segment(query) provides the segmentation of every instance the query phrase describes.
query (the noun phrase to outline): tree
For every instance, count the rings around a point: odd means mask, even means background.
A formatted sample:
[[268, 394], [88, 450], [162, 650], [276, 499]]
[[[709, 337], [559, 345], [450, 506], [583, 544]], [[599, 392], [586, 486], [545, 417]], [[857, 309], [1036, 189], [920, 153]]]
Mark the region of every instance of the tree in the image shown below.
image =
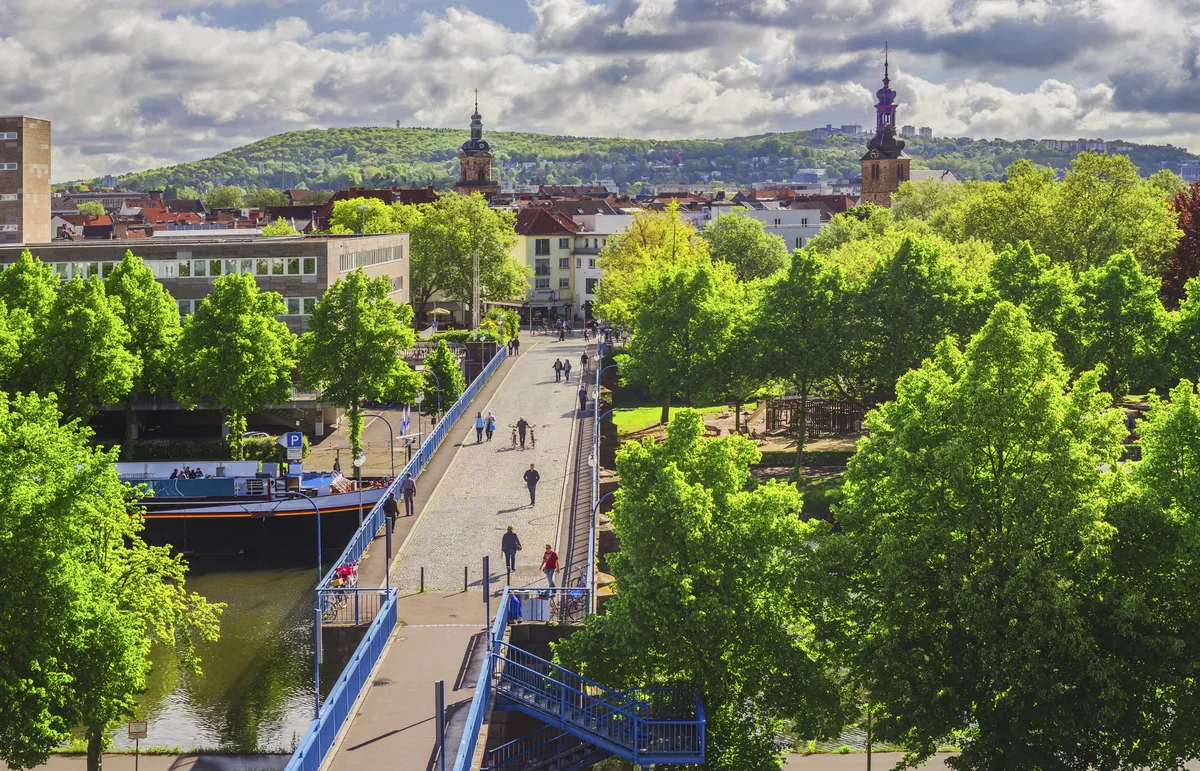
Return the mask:
[[96, 404], [112, 406], [127, 398], [142, 370], [142, 362], [130, 351], [131, 335], [123, 320], [121, 302], [107, 296], [104, 283], [98, 278], [85, 280], [78, 276], [63, 284], [45, 324], [46, 344], [42, 345], [36, 365], [36, 390], [43, 394], [56, 393], [64, 413], [70, 417], [87, 418], [94, 412]]
[[240, 459], [246, 415], [269, 405], [283, 403], [291, 398], [292, 374], [295, 364], [295, 338], [278, 316], [285, 313], [286, 307], [280, 295], [273, 292], [260, 292], [252, 276], [245, 274], [229, 274], [216, 279], [211, 293], [185, 321], [179, 347], [177, 400], [192, 409], [202, 400], [211, 400], [228, 413], [229, 438], [234, 459]]
[[515, 218], [512, 212], [490, 209], [481, 194], [468, 196], [446, 195], [433, 204], [396, 205], [395, 212], [401, 231], [409, 233], [411, 253], [410, 276], [414, 306], [418, 314], [423, 312], [433, 294], [440, 292], [468, 308], [473, 300], [473, 256], [479, 254], [480, 290], [482, 300], [504, 301], [524, 297], [528, 286], [528, 269], [510, 254], [517, 241], [514, 229]]
[[1195, 381], [1200, 379], [1200, 280], [1190, 279], [1187, 283], [1184, 298], [1177, 313], [1168, 314], [1167, 329], [1167, 352], [1172, 375]]
[[890, 397], [899, 377], [931, 354], [938, 343], [948, 335], [964, 331], [962, 321], [967, 299], [967, 287], [954, 264], [945, 259], [937, 246], [910, 235], [904, 239], [898, 251], [878, 264], [871, 272], [862, 288], [857, 290], [845, 311], [849, 316], [844, 337], [847, 359], [839, 379], [843, 387], [861, 403], [872, 404]]
[[170, 200], [197, 200], [201, 199], [201, 195], [195, 187], [184, 185], [168, 185], [164, 191], [164, 198]]
[[140, 536], [144, 521], [129, 506], [133, 491], [119, 480], [114, 464], [116, 454], [91, 447], [91, 431], [74, 421], [63, 424], [53, 397], [0, 394], [0, 586], [5, 587], [5, 601], [0, 604], [0, 648], [6, 652], [0, 674], [0, 717], [7, 729], [0, 733], [0, 758], [12, 768], [31, 768], [44, 762], [50, 750], [68, 740], [72, 727], [83, 725], [88, 740], [88, 771], [98, 771], [109, 728], [115, 720], [132, 715], [135, 695], [145, 689], [152, 643], [159, 643], [199, 672], [193, 643], [198, 640], [216, 640], [221, 605], [212, 605], [186, 588], [186, 563], [168, 547], [148, 547]]
[[625, 353], [617, 356], [622, 381], [643, 383], [656, 393], [664, 394], [661, 423], [668, 423], [672, 393], [677, 393], [689, 398], [713, 395], [719, 388], [721, 375], [713, 365], [729, 342], [737, 315], [738, 288], [730, 268], [723, 264], [685, 264], [650, 272], [631, 300], [635, 333]]
[[299, 231], [280, 216], [274, 223], [264, 226], [261, 230], [261, 234], [266, 237], [278, 237], [297, 236], [301, 235]]
[[133, 396], [141, 391], [168, 396], [174, 381], [174, 365], [181, 328], [177, 303], [140, 258], [127, 251], [123, 260], [114, 267], [105, 281], [106, 294], [117, 301], [116, 312], [130, 335], [125, 347], [138, 363], [138, 373], [126, 398], [126, 428], [122, 454], [123, 460], [132, 460], [133, 428], [136, 418], [133, 406]]
[[1189, 185], [1182, 177], [1169, 169], [1163, 168], [1151, 175], [1147, 180], [1148, 184], [1159, 192], [1163, 198], [1169, 201], [1173, 200], [1177, 195], [1186, 191]]
[[240, 187], [232, 186], [219, 186], [211, 188], [205, 195], [204, 200], [205, 207], [209, 212], [218, 209], [241, 208], [243, 204], [243, 191]]
[[286, 206], [290, 203], [288, 197], [280, 190], [269, 188], [260, 188], [247, 193], [244, 197], [244, 204], [249, 207], [253, 208], [264, 209], [269, 206]]
[[33, 257], [28, 250], [24, 250], [17, 262], [0, 272], [0, 300], [7, 308], [7, 327], [18, 343], [18, 354], [8, 374], [7, 386], [10, 391], [24, 391], [34, 389], [38, 381], [38, 364], [46, 335], [46, 325], [52, 308], [57, 298], [61, 280], [55, 275], [52, 267]]
[[101, 216], [106, 214], [106, 210], [100, 201], [91, 200], [82, 202], [76, 205], [76, 207], [80, 214], [84, 214], [96, 216]]
[[807, 403], [811, 391], [821, 382], [834, 376], [838, 370], [843, 332], [841, 313], [846, 302], [846, 293], [840, 271], [825, 264], [820, 257], [811, 251], [801, 250], [793, 255], [792, 265], [784, 278], [768, 289], [761, 317], [760, 333], [764, 352], [764, 369], [767, 375], [788, 381], [796, 387], [801, 397], [794, 468], [797, 473], [802, 465], [806, 434]]
[[380, 199], [359, 197], [335, 202], [329, 220], [330, 232], [377, 234], [384, 234], [401, 232], [392, 208]]
[[333, 195], [333, 191], [323, 190], [309, 190], [299, 203], [306, 205], [320, 205], [326, 203]]
[[988, 273], [988, 282], [997, 299], [1023, 306], [1035, 330], [1055, 334], [1058, 349], [1068, 361], [1074, 361], [1078, 357], [1076, 340], [1073, 331], [1078, 323], [1079, 302], [1075, 292], [1075, 283], [1067, 266], [1052, 264], [1046, 255], [1034, 253], [1032, 246], [1028, 241], [1022, 241], [1015, 247], [1008, 247], [997, 255]]
[[433, 415], [450, 407], [462, 394], [466, 388], [466, 383], [456, 356], [452, 353], [444, 340], [439, 340], [437, 348], [426, 356], [424, 373], [422, 377], [422, 387], [423, 395], [422, 412], [427, 415]]
[[611, 569], [621, 588], [605, 605], [605, 614], [588, 616], [582, 629], [553, 646], [556, 659], [566, 667], [614, 688], [687, 687], [699, 689], [706, 715], [706, 767], [719, 770], [780, 768], [783, 746], [779, 737], [788, 720], [801, 736], [834, 736], [845, 720], [838, 675], [819, 655], [808, 632], [818, 611], [820, 576], [816, 554], [828, 534], [828, 523], [800, 520], [802, 498], [793, 485], [769, 482], [748, 491], [749, 466], [761, 457], [752, 442], [740, 436], [706, 439], [700, 414], [684, 408], [670, 422], [665, 442], [626, 443], [616, 455], [621, 482], [610, 517], [622, 549], [609, 557]]
[[655, 268], [667, 269], [678, 265], [710, 262], [708, 242], [697, 233], [693, 225], [679, 216], [677, 203], [672, 202], [665, 212], [634, 212], [632, 224], [626, 231], [610, 237], [601, 251], [597, 261], [604, 273], [593, 308], [595, 314], [613, 324], [629, 327], [634, 323], [634, 312], [631, 302], [643, 279]]
[[348, 410], [351, 457], [361, 455], [362, 401], [411, 402], [417, 390], [416, 378], [399, 354], [413, 346], [412, 309], [407, 305], [397, 305], [389, 296], [392, 287], [386, 277], [369, 279], [360, 268], [335, 282], [318, 302], [309, 320], [309, 331], [300, 337], [298, 349], [302, 381], [321, 389], [323, 401]]
[[1088, 270], [1080, 277], [1077, 288], [1080, 306], [1077, 336], [1080, 346], [1079, 369], [1104, 366], [1102, 385], [1115, 394], [1126, 394], [1132, 384], [1151, 384], [1159, 373], [1160, 358], [1164, 348], [1167, 318], [1157, 294], [1158, 281], [1143, 273], [1130, 251], [1115, 255], [1105, 264]]
[[1164, 300], [1171, 307], [1177, 307], [1184, 297], [1184, 287], [1191, 278], [1200, 275], [1200, 181], [1198, 181], [1174, 196], [1172, 204], [1182, 236], [1168, 259], [1161, 289]]
[[740, 282], [769, 277], [786, 267], [789, 255], [786, 242], [780, 236], [765, 232], [762, 222], [747, 216], [735, 213], [719, 217], [700, 232], [709, 246], [712, 258], [730, 264]]
[[1137, 740], [1108, 734], [1114, 662], [1101, 654], [1103, 636], [1097, 617], [1116, 621], [1122, 611], [1107, 606], [1105, 493], [1125, 435], [1122, 412], [1110, 409], [1094, 373], [1085, 374], [1070, 388], [1068, 373], [1048, 333], [1034, 332], [1022, 310], [1002, 301], [962, 354], [949, 340], [940, 344], [935, 357], [899, 380], [896, 399], [868, 415], [868, 434], [849, 463], [838, 519], [843, 529], [824, 549], [839, 566], [826, 572], [838, 590], [819, 622], [819, 635], [843, 652], [852, 677], [866, 686], [875, 709], [878, 736], [903, 744], [918, 763], [954, 734], [963, 748], [957, 769], [1117, 767], [1098, 761], [1116, 742]]

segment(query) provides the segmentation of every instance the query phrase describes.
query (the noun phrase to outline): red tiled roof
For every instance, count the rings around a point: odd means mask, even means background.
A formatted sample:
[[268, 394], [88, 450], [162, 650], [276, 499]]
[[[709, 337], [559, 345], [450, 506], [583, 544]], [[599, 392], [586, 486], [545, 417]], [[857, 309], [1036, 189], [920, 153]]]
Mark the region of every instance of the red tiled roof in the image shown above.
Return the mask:
[[540, 235], [570, 235], [578, 232], [582, 229], [569, 218], [554, 209], [537, 207], [518, 210], [515, 226], [515, 232], [519, 235], [531, 236]]

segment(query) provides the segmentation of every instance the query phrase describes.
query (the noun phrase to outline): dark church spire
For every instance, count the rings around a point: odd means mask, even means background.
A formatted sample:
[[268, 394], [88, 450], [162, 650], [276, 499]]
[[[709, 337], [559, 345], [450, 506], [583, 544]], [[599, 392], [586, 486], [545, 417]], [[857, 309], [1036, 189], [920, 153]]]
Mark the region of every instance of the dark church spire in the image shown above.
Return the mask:
[[904, 151], [905, 141], [896, 136], [896, 93], [890, 86], [888, 49], [885, 42], [885, 62], [883, 80], [883, 87], [876, 92], [877, 99], [876, 108], [877, 117], [876, 124], [876, 132], [868, 144], [869, 149], [878, 151], [883, 157], [896, 158]]

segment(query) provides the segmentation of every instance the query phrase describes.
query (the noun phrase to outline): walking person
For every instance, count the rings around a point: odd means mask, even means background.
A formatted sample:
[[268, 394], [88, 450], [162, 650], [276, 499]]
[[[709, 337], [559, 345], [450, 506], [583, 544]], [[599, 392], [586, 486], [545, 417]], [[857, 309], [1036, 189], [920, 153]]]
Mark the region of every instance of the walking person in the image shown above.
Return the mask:
[[556, 360], [552, 367], [555, 373], [556, 378], [556, 382], [561, 382], [562, 374], [564, 367], [563, 363], [560, 358]]
[[405, 516], [412, 516], [414, 512], [414, 500], [417, 490], [411, 472], [406, 474], [405, 478], [400, 483], [399, 488], [403, 497], [405, 505]]
[[519, 355], [520, 340], [517, 336], [513, 338], [514, 354]]
[[[589, 358], [586, 351], [581, 355], [580, 363], [581, 367], [581, 376], [586, 376], [589, 371], [588, 364], [589, 366]], [[586, 326], [585, 328], [585, 335], [586, 333]]]
[[495, 417], [490, 410], [485, 418], [485, 427], [487, 442], [491, 441], [496, 428], [496, 422]]
[[588, 393], [586, 386], [581, 386], [579, 393], [580, 411], [586, 414], [587, 407]]
[[397, 501], [394, 492], [389, 494], [388, 498], [384, 502], [383, 510], [389, 522], [389, 532], [394, 532], [396, 518], [398, 517], [399, 509]]
[[506, 572], [509, 574], [516, 571], [516, 553], [522, 549], [520, 539], [514, 531], [514, 527], [510, 523], [502, 537], [502, 551], [505, 558]]
[[530, 507], [536, 504], [536, 487], [540, 479], [540, 474], [535, 469], [534, 464], [530, 464], [529, 469], [524, 473], [523, 477], [528, 489], [530, 497]]
[[572, 367], [570, 360], [569, 359], [564, 362], [563, 371], [564, 376], [564, 380], [569, 383], [570, 381], [570, 375]]
[[516, 425], [516, 429], [519, 436], [519, 441], [521, 449], [524, 450], [526, 438], [526, 433], [530, 426], [530, 424], [526, 421], [524, 417], [520, 417]]
[[551, 588], [557, 587], [554, 581], [554, 576], [557, 569], [559, 559], [557, 554], [552, 548], [550, 544], [546, 544], [541, 566], [547, 578], [548, 584]]
[[476, 444], [483, 442], [483, 433], [485, 425], [481, 412], [477, 412], [474, 425], [476, 431], [477, 439]]

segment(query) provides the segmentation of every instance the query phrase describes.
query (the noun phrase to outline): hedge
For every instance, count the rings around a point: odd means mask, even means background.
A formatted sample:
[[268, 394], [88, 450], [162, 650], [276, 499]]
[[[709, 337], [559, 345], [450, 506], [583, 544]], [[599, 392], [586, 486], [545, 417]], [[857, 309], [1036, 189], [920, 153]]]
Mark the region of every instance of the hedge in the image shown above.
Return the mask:
[[[854, 453], [853, 451], [804, 451], [804, 466], [842, 466], [847, 464], [849, 459]], [[795, 451], [770, 451], [762, 453], [762, 459], [758, 465], [767, 466], [790, 466], [794, 464], [795, 458]]]
[[431, 339], [435, 341], [443, 340], [449, 343], [463, 343], [477, 341], [490, 341], [501, 345], [506, 341], [498, 329], [483, 329], [476, 331], [464, 329], [456, 329], [437, 333]]

